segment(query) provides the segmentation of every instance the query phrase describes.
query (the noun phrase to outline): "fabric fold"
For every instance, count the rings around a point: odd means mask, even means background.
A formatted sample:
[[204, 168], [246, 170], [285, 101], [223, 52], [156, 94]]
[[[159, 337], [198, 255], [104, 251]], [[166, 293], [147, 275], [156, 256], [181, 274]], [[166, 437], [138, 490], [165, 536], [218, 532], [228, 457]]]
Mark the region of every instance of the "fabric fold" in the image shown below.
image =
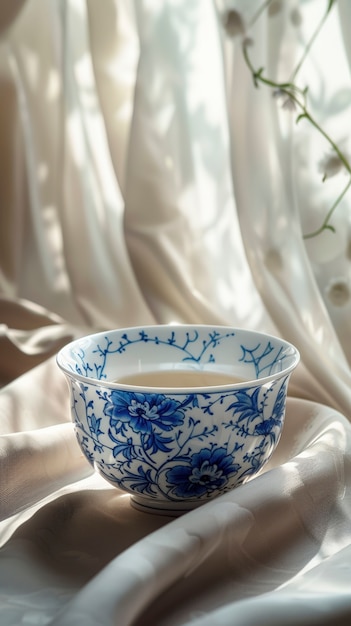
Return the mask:
[[[284, 448], [285, 461], [274, 467], [274, 460], [262, 476], [204, 506], [177, 519], [128, 548], [88, 583], [66, 608], [51, 622], [57, 626], [72, 626], [82, 621], [87, 624], [99, 623], [104, 626], [154, 623], [163, 625], [188, 624], [189, 618], [198, 612], [204, 615], [197, 623], [217, 623], [217, 610], [234, 624], [250, 623], [259, 624], [262, 617], [243, 596], [254, 597], [259, 606], [261, 594], [265, 594], [261, 603], [270, 602], [268, 594], [272, 594], [272, 616], [279, 612], [280, 600], [287, 585], [291, 595], [301, 582], [301, 572], [311, 572], [322, 562], [347, 547], [349, 539], [349, 520], [351, 501], [349, 490], [351, 467], [348, 451], [351, 439], [351, 430], [348, 422], [339, 414], [325, 407], [290, 399], [288, 409], [289, 430], [279, 445]], [[307, 609], [304, 623], [308, 624], [309, 614]], [[297, 454], [289, 458], [294, 447]]]
[[34, 504], [44, 497], [63, 486], [85, 477], [93, 471], [79, 450], [71, 424], [61, 424], [33, 431], [0, 436], [0, 471], [2, 486], [0, 508], [0, 520], [5, 519]]

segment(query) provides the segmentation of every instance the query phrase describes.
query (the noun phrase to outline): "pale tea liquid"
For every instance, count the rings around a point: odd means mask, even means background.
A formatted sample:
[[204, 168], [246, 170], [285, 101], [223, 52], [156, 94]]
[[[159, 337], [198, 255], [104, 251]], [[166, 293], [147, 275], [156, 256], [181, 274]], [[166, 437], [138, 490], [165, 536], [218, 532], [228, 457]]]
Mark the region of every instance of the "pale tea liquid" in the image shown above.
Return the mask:
[[158, 371], [139, 372], [120, 377], [113, 382], [141, 387], [183, 388], [192, 387], [209, 387], [221, 385], [226, 385], [244, 382], [244, 379], [224, 372], [185, 370], [156, 370]]

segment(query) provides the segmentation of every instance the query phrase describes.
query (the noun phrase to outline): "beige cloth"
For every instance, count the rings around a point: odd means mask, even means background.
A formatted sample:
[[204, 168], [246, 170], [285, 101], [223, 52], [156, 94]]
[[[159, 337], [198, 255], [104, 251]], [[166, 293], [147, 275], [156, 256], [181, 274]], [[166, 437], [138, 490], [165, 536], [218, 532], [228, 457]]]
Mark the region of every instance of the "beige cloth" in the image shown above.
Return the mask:
[[[0, 626], [36, 625], [77, 626], [191, 626], [339, 625], [351, 623], [351, 467], [351, 353], [350, 194], [346, 194], [331, 220], [334, 228], [308, 240], [302, 236], [319, 226], [348, 178], [335, 160], [325, 139], [304, 119], [295, 125], [296, 112], [288, 110], [263, 85], [256, 89], [240, 48], [243, 27], [253, 43], [249, 49], [254, 66], [279, 81], [290, 77], [329, 6], [330, 12], [296, 78], [302, 87], [309, 85], [309, 109], [348, 155], [351, 151], [350, 45], [351, 9], [349, 0], [334, 2], [286, 0], [282, 2], [190, 0], [2, 0], [0, 10], [0, 428]], [[173, 321], [229, 324], [278, 334], [295, 343], [303, 357], [290, 382], [284, 433], [275, 454], [261, 476], [217, 500], [176, 519], [138, 512], [130, 506], [129, 497], [96, 476], [80, 453], [70, 422], [67, 384], [54, 359], [58, 349], [71, 338], [101, 329]], [[240, 11], [231, 24], [238, 35], [228, 39], [223, 23], [227, 7]]]

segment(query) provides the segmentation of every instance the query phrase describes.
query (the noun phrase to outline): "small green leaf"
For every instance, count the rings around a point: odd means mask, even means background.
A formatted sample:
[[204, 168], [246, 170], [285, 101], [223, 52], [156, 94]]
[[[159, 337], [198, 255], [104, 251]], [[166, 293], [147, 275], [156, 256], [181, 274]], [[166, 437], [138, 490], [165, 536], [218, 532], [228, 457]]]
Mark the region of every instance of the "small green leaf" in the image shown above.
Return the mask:
[[308, 118], [307, 114], [305, 113], [301, 113], [301, 114], [297, 116], [296, 120], [296, 124], [298, 124], [299, 123], [301, 119]]
[[260, 86], [259, 85], [259, 80], [261, 80], [264, 69], [263, 67], [260, 67], [257, 71], [253, 73], [253, 80], [256, 87]]

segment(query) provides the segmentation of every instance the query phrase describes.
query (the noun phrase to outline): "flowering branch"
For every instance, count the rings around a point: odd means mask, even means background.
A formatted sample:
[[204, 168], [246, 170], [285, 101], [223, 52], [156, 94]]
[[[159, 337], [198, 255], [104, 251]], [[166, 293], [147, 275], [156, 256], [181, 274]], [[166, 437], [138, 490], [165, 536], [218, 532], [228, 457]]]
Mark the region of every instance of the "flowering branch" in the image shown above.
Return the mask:
[[[314, 42], [325, 22], [336, 0], [328, 0], [328, 4], [325, 12], [321, 20], [307, 45], [304, 52], [289, 81], [279, 83], [269, 78], [264, 75], [264, 68], [255, 69], [249, 57], [248, 49], [252, 42], [250, 38], [244, 36], [242, 45], [243, 57], [252, 75], [253, 81], [256, 88], [263, 84], [273, 89], [273, 96], [286, 98], [283, 105], [286, 108], [295, 108], [299, 110], [296, 120], [297, 124], [303, 119], [307, 120], [319, 133], [327, 141], [335, 156], [334, 160], [336, 166], [343, 166], [349, 175], [349, 180], [329, 210], [321, 226], [314, 231], [304, 235], [305, 239], [311, 238], [320, 234], [327, 229], [335, 233], [335, 228], [330, 222], [332, 215], [351, 186], [351, 166], [349, 161], [345, 155], [336, 143], [311, 114], [307, 107], [307, 87], [303, 90], [295, 84], [294, 81]], [[271, 4], [271, 0], [263, 3], [263, 9], [267, 8]], [[323, 182], [327, 179], [327, 173], [323, 178]]]

